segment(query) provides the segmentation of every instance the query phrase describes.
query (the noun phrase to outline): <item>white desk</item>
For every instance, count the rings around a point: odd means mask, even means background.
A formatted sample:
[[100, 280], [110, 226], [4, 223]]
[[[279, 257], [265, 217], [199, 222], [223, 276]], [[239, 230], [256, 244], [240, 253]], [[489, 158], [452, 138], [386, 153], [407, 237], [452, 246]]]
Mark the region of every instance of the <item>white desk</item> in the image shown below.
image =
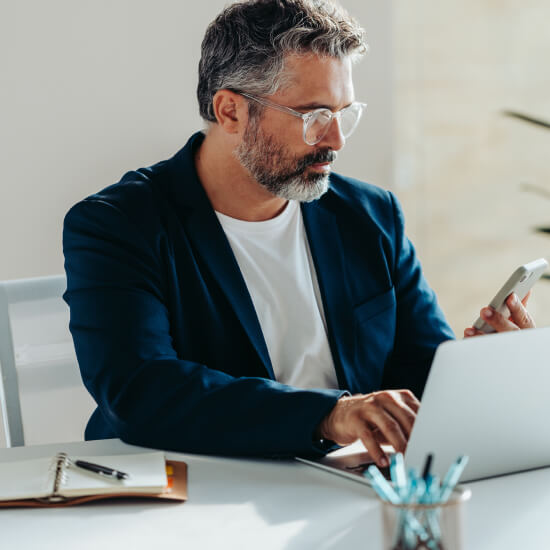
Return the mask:
[[[231, 459], [206, 456], [168, 453], [168, 457], [183, 459], [189, 464], [189, 501], [183, 504], [155, 502], [129, 503], [108, 502], [63, 509], [0, 509], [0, 539], [2, 548], [33, 549], [111, 549], [130, 548], [134, 550], [160, 548], [266, 550], [379, 549], [381, 545], [380, 510], [368, 487], [295, 462]], [[474, 550], [537, 549], [547, 547], [550, 536], [550, 468], [471, 484], [473, 495], [467, 514], [467, 549]], [[0, 461], [51, 455], [58, 451], [93, 455], [135, 452], [137, 448], [126, 445], [117, 440], [0, 449]]]

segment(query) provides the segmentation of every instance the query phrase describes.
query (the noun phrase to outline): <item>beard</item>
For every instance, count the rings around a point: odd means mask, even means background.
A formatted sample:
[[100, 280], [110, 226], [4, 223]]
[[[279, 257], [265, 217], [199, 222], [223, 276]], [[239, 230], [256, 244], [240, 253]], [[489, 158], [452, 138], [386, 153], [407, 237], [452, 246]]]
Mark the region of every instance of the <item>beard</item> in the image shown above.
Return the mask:
[[313, 153], [300, 157], [291, 153], [286, 146], [280, 143], [260, 130], [259, 125], [256, 121], [250, 121], [246, 129], [242, 141], [235, 151], [235, 156], [256, 181], [275, 196], [288, 200], [294, 200], [302, 202], [308, 202], [318, 199], [329, 189], [329, 178], [328, 173], [307, 173], [307, 168], [313, 164], [329, 162], [333, 162], [337, 156], [336, 152], [330, 149], [321, 149]]

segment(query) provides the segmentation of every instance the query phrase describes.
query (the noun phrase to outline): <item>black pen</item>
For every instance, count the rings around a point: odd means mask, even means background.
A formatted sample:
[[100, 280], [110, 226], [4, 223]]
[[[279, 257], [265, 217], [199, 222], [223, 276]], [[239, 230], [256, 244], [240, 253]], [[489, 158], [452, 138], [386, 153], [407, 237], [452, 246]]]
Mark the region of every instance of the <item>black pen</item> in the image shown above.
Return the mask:
[[425, 482], [426, 481], [430, 473], [432, 463], [433, 459], [433, 454], [431, 453], [427, 455], [424, 466], [422, 476]]
[[75, 460], [74, 464], [78, 467], [97, 474], [103, 476], [119, 479], [118, 480], [128, 479], [130, 477], [127, 473], [108, 467], [96, 464], [81, 460]]

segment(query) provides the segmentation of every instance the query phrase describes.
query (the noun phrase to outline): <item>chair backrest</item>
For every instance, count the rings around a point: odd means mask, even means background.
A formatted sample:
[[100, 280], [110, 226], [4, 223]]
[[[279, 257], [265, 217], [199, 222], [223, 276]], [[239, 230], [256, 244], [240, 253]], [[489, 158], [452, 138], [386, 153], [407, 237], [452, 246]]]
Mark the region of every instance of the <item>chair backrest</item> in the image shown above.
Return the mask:
[[85, 424], [95, 406], [82, 382], [69, 329], [69, 309], [61, 297], [67, 285], [65, 275], [6, 281], [0, 281], [0, 367], [1, 375], [0, 392], [6, 447], [12, 446], [82, 440]]

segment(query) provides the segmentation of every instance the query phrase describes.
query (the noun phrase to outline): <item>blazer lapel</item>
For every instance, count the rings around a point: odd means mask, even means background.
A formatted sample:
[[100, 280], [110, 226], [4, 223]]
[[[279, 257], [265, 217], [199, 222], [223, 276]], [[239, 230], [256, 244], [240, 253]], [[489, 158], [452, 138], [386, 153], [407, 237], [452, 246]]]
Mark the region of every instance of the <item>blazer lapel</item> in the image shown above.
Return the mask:
[[323, 199], [317, 201], [302, 204], [303, 217], [322, 297], [327, 325], [329, 342], [335, 366], [339, 384], [341, 388], [349, 388], [349, 383], [346, 374], [353, 362], [349, 355], [354, 351], [352, 310], [346, 277], [342, 244], [338, 225], [334, 215], [323, 206]]
[[263, 363], [270, 378], [275, 379], [274, 373], [265, 341], [253, 303], [233, 252], [216, 215], [197, 175], [194, 163], [193, 152], [202, 140], [196, 133], [184, 148], [173, 158], [174, 168], [171, 175], [172, 192], [182, 209], [181, 219], [185, 226], [187, 235], [202, 258], [208, 266], [230, 303]]

